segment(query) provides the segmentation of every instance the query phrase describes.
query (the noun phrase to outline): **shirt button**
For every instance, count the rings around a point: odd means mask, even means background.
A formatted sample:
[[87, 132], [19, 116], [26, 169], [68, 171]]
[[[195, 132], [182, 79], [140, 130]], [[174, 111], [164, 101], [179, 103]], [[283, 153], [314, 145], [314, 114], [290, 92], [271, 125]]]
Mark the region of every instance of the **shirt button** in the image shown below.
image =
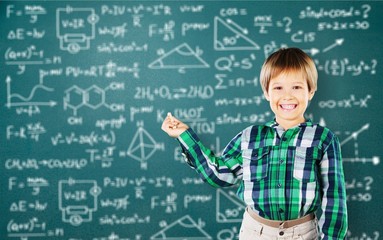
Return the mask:
[[278, 183], [277, 186], [279, 188], [281, 188], [282, 184], [280, 183]]
[[185, 153], [181, 153], [181, 155], [182, 155], [185, 162], [189, 163], [189, 160], [186, 154]]
[[284, 234], [284, 232], [282, 231], [278, 233], [280, 234], [278, 235], [283, 236]]
[[283, 159], [280, 159], [279, 163], [280, 162], [281, 165], [284, 161]]
[[280, 213], [283, 213], [284, 211], [281, 207], [279, 210]]

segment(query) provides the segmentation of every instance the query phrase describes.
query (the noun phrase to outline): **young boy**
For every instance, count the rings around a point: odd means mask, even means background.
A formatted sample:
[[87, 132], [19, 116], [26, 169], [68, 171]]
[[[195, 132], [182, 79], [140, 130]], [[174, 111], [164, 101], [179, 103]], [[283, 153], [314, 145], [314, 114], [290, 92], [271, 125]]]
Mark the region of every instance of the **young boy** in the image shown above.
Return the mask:
[[[304, 113], [317, 88], [317, 71], [313, 60], [301, 50], [296, 48], [279, 49], [267, 58], [261, 69], [260, 80], [263, 92], [275, 115], [275, 119], [263, 125], [250, 126], [235, 136], [226, 147], [220, 157], [214, 155], [212, 151], [205, 147], [192, 129], [169, 113], [161, 128], [170, 136], [176, 138], [180, 143], [189, 165], [196, 169], [203, 180], [215, 187], [222, 187], [239, 184], [237, 194], [247, 205], [244, 215], [239, 236], [239, 240], [256, 239], [332, 239], [345, 239], [348, 225], [345, 187], [339, 140], [330, 130], [304, 118]], [[316, 212], [322, 217], [316, 219]]]

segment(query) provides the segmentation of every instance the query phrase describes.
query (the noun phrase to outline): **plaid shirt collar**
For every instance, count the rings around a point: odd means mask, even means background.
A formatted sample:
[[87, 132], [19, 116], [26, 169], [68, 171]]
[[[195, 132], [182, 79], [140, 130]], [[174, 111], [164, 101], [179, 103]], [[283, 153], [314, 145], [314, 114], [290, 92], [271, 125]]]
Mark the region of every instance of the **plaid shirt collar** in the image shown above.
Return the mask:
[[[278, 128], [279, 124], [276, 122], [275, 117], [274, 119], [270, 121], [265, 123], [265, 126], [272, 128]], [[310, 119], [306, 119], [306, 121], [296, 126], [299, 127], [312, 127], [314, 125], [312, 121]]]

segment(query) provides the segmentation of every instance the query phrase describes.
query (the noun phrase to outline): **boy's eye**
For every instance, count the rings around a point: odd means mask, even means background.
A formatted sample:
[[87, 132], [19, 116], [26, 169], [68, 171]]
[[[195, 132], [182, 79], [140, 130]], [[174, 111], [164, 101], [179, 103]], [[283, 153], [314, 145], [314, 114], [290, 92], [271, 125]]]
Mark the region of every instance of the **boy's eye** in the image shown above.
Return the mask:
[[281, 90], [283, 88], [279, 86], [275, 86], [274, 89], [275, 90]]
[[303, 87], [299, 86], [294, 86], [293, 89], [301, 89]]

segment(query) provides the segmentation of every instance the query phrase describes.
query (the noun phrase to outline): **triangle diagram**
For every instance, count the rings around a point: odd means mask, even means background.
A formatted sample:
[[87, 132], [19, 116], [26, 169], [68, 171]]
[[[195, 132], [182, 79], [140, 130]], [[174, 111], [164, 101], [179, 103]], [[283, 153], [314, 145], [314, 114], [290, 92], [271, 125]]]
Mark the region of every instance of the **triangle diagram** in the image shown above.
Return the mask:
[[259, 50], [260, 48], [258, 44], [257, 44], [249, 38], [244, 33], [239, 31], [239, 26], [231, 21], [231, 23], [238, 27], [231, 26], [228, 22], [226, 22], [219, 17], [215, 17], [214, 22], [214, 46], [215, 50], [221, 50], [219, 51], [230, 50]]
[[190, 68], [207, 68], [210, 66], [201, 58], [200, 58], [199, 54], [192, 49], [187, 43], [183, 43], [162, 56], [150, 64], [149, 63], [149, 68], [154, 69], [169, 69]]
[[237, 197], [233, 191], [229, 191], [229, 193], [226, 192], [220, 189], [217, 190], [216, 205], [217, 209], [216, 214], [216, 218], [217, 222], [221, 223], [236, 222], [240, 222], [242, 221], [243, 213], [245, 209], [245, 204], [241, 201]]
[[159, 240], [160, 239], [164, 240], [165, 239], [170, 240], [168, 239], [177, 240], [200, 240], [213, 239], [188, 215], [185, 216], [177, 220], [166, 227], [162, 230], [152, 236], [150, 239], [154, 240], [155, 239]]

